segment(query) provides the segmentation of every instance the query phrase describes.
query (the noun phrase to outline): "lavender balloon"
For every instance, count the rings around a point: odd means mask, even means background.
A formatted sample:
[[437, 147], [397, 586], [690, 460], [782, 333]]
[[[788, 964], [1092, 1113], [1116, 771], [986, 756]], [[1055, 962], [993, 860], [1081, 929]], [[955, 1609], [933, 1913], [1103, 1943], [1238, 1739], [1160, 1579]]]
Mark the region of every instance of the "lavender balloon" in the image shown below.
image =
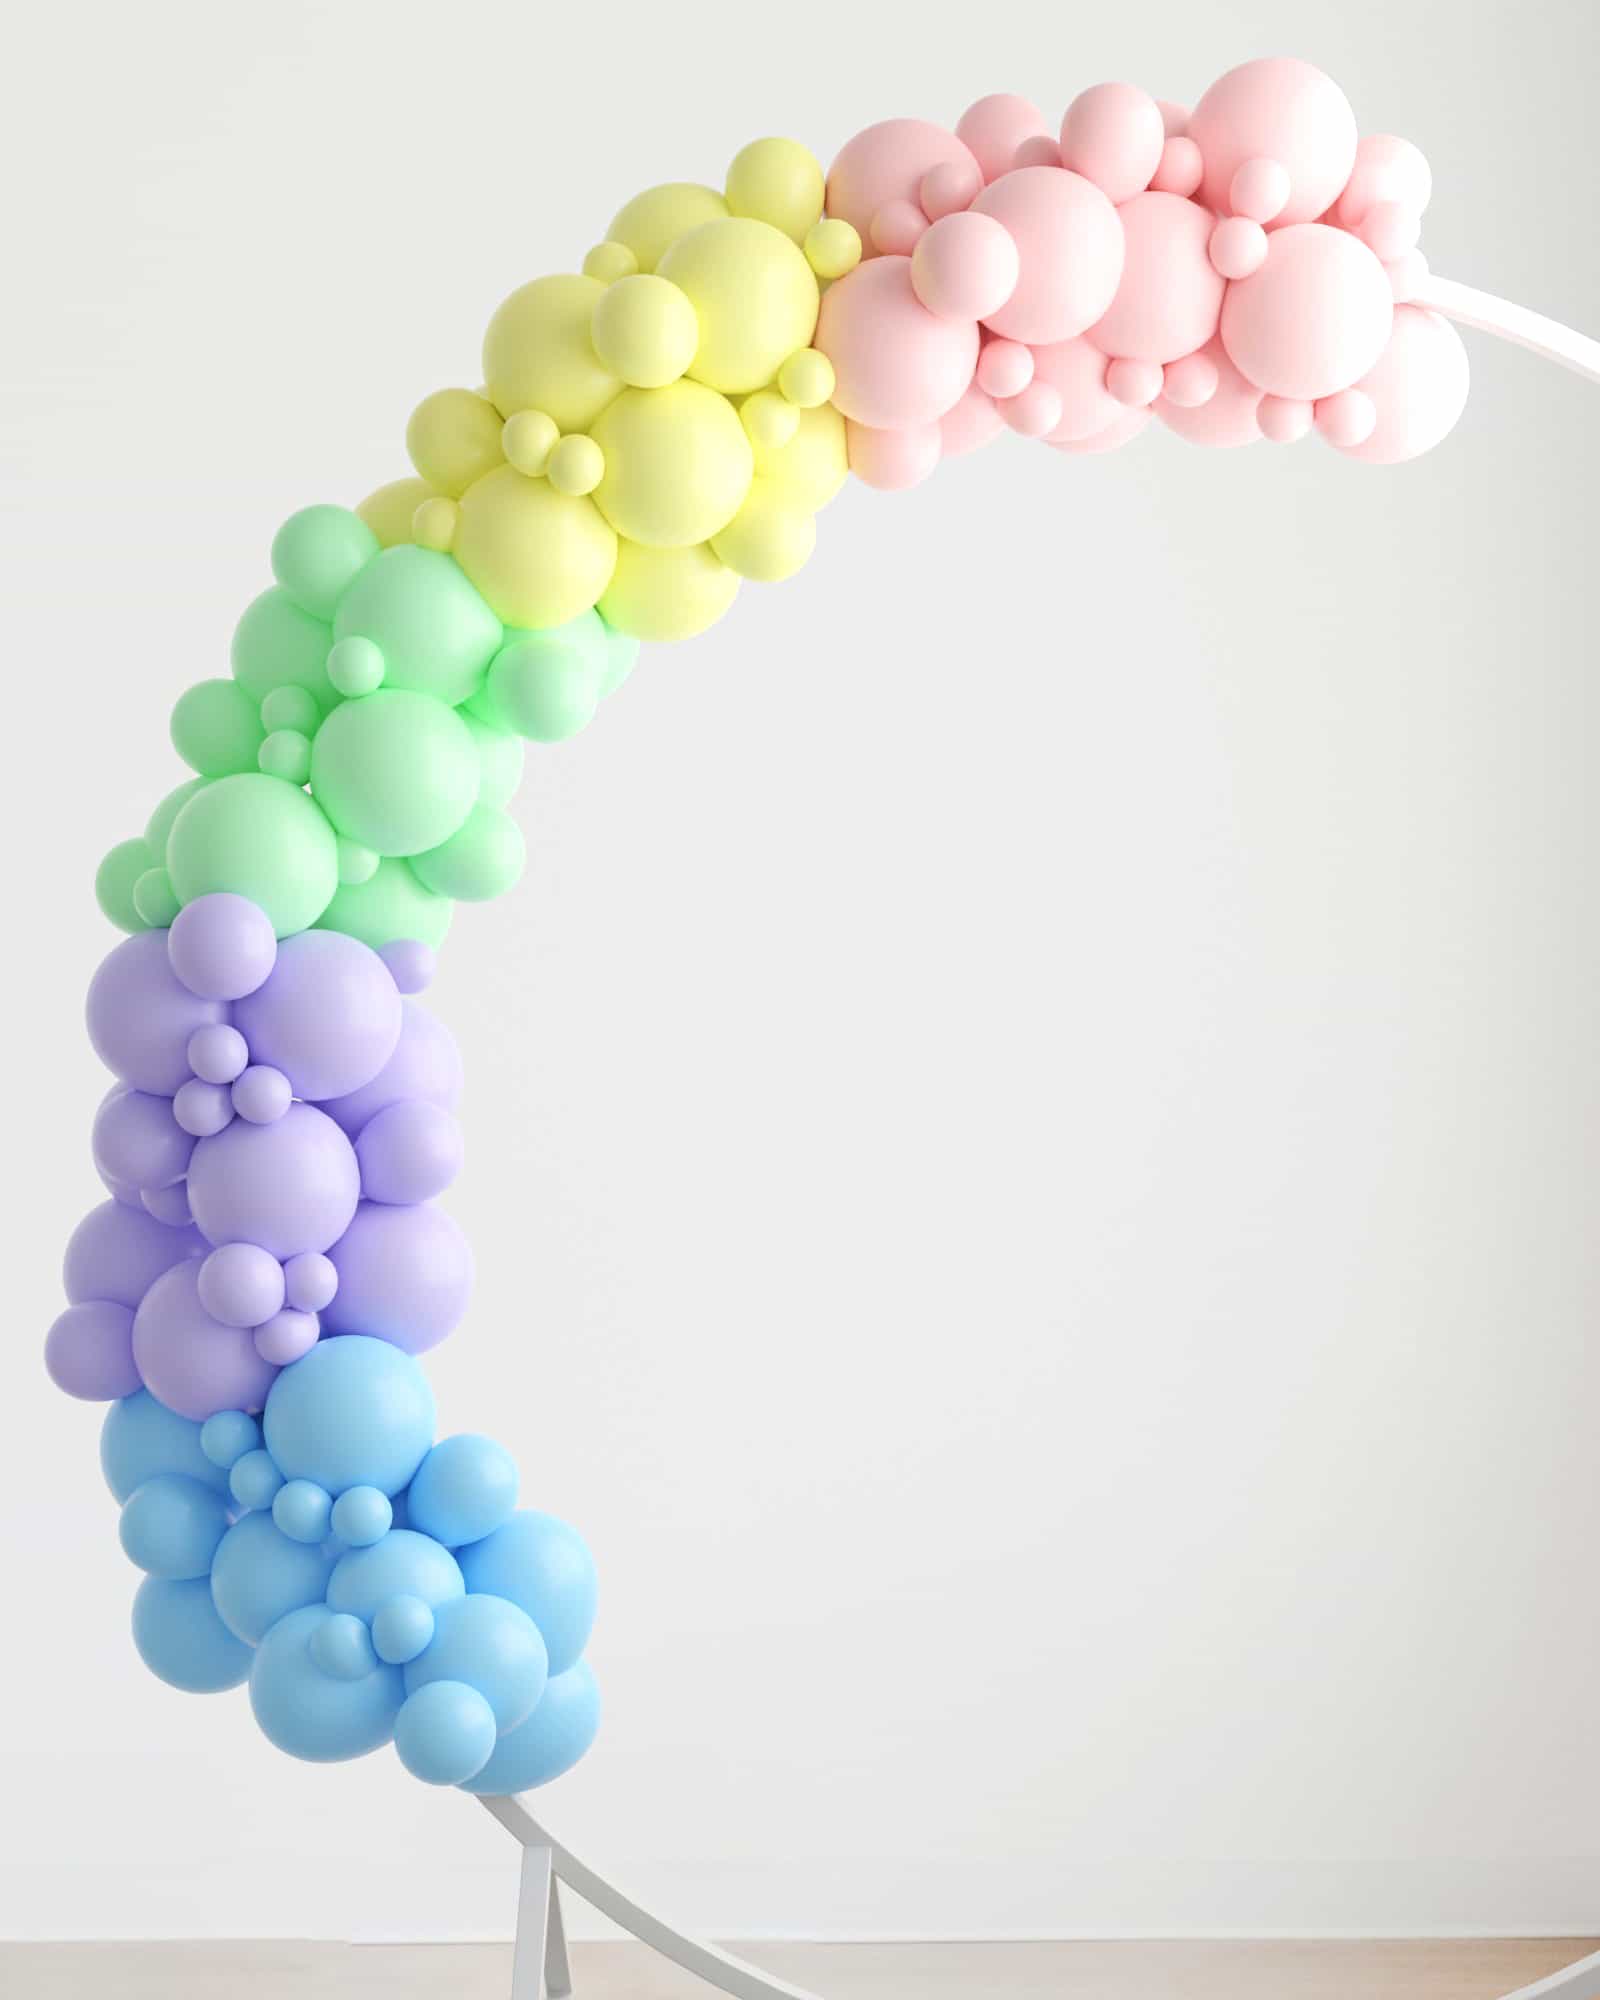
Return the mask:
[[198, 1423], [222, 1411], [262, 1409], [277, 1369], [261, 1357], [248, 1330], [225, 1325], [208, 1313], [199, 1293], [199, 1264], [188, 1260], [160, 1277], [143, 1299], [133, 1323], [133, 1355], [145, 1386], [169, 1409]]
[[338, 1290], [322, 1316], [325, 1332], [375, 1335], [416, 1356], [434, 1347], [452, 1331], [465, 1312], [473, 1276], [472, 1254], [459, 1227], [445, 1211], [428, 1204], [404, 1208], [363, 1201], [349, 1229], [329, 1253], [338, 1273]]
[[393, 1054], [370, 1083], [346, 1096], [325, 1102], [321, 1108], [353, 1138], [378, 1111], [405, 1099], [422, 1099], [452, 1110], [459, 1101], [463, 1079], [461, 1056], [450, 1030], [418, 1002], [407, 998], [402, 1003], [402, 1026]]
[[226, 1012], [219, 1000], [199, 997], [180, 982], [169, 963], [165, 931], [149, 931], [127, 938], [106, 957], [91, 981], [86, 1006], [87, 1029], [97, 1054], [110, 1070], [137, 1089], [171, 1098], [191, 1074], [187, 1054], [188, 1041], [197, 1029], [223, 1020]]
[[138, 1189], [163, 1189], [184, 1177], [195, 1140], [175, 1120], [171, 1098], [120, 1086], [109, 1092], [97, 1113], [91, 1137], [91, 1147], [97, 1171], [110, 1183], [120, 1183]]
[[113, 1200], [103, 1203], [84, 1218], [69, 1240], [63, 1261], [63, 1287], [70, 1303], [106, 1299], [136, 1310], [150, 1285], [173, 1264], [201, 1254], [207, 1245], [192, 1227], [173, 1228], [156, 1220], [141, 1208], [133, 1208]]
[[286, 1074], [296, 1096], [312, 1101], [345, 1096], [371, 1082], [393, 1055], [401, 1030], [401, 999], [393, 977], [380, 956], [358, 940], [337, 932], [312, 930], [285, 939], [279, 947], [275, 966], [260, 987], [236, 1004], [232, 1020], [249, 1044], [252, 1063], [273, 1065]]
[[196, 1225], [210, 1244], [254, 1243], [282, 1260], [305, 1251], [324, 1251], [344, 1233], [357, 1209], [359, 1170], [348, 1138], [330, 1118], [309, 1105], [295, 1103], [274, 1123], [259, 1126], [238, 1118], [223, 1131], [196, 1144], [187, 1183]]
[[460, 1127], [451, 1112], [425, 1099], [412, 1098], [390, 1105], [375, 1114], [362, 1128], [355, 1143], [364, 1197], [388, 1204], [410, 1205], [424, 1202], [445, 1191], [460, 1170], [462, 1151]]
[[200, 896], [176, 915], [167, 938], [170, 961], [176, 975], [191, 992], [218, 1000], [235, 1000], [254, 991], [271, 972], [277, 949], [273, 925], [264, 911], [245, 897], [225, 892]]

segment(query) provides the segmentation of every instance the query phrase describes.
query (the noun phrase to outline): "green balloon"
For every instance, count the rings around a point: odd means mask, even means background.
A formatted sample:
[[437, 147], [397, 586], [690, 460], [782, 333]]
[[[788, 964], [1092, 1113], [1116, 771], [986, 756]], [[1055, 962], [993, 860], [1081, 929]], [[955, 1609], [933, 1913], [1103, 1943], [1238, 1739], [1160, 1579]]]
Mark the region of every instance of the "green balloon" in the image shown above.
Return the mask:
[[312, 745], [311, 783], [314, 796], [338, 832], [387, 856], [409, 856], [438, 846], [461, 826], [476, 800], [480, 764], [470, 731], [456, 713], [428, 695], [385, 687], [374, 694], [342, 704], [320, 727]]
[[310, 769], [311, 743], [305, 735], [296, 730], [280, 729], [266, 737], [259, 749], [257, 763], [262, 771], [302, 787], [308, 779]]
[[184, 805], [207, 785], [208, 779], [198, 777], [187, 781], [170, 792], [159, 802], [146, 825], [144, 838], [153, 851], [153, 861], [164, 860], [172, 826]]
[[505, 725], [534, 741], [555, 742], [574, 735], [591, 721], [598, 705], [607, 656], [606, 627], [592, 609], [564, 625], [537, 632], [514, 632], [489, 668], [488, 691], [496, 713]]
[[282, 587], [263, 592], [247, 607], [236, 628], [232, 644], [231, 665], [234, 678], [260, 703], [276, 689], [287, 684], [302, 687], [315, 698], [320, 713], [326, 713], [338, 699], [326, 673], [326, 662], [333, 638], [328, 625], [307, 614]]
[[301, 608], [319, 620], [331, 620], [339, 600], [362, 569], [379, 553], [380, 544], [368, 525], [350, 510], [328, 504], [302, 509], [283, 523], [271, 547], [271, 565], [275, 578]]
[[154, 865], [141, 876], [135, 886], [134, 895], [135, 908], [149, 927], [164, 928], [170, 926], [179, 907], [167, 869]]
[[523, 742], [493, 719], [486, 719], [475, 701], [457, 711], [472, 736], [479, 761], [480, 779], [477, 797], [479, 805], [504, 806], [513, 797], [522, 777], [526, 754]]
[[127, 932], [136, 933], [149, 927], [134, 905], [134, 889], [138, 879], [158, 863], [157, 851], [145, 838], [134, 838], [119, 843], [108, 852], [100, 864], [95, 877], [95, 894], [101, 910], [115, 925]]
[[260, 717], [263, 729], [269, 733], [291, 729], [310, 738], [321, 720], [321, 712], [313, 696], [304, 688], [294, 685], [284, 685], [275, 689], [264, 698], [260, 706]]
[[210, 679], [190, 687], [174, 705], [170, 726], [171, 740], [180, 757], [203, 777], [216, 778], [256, 768], [257, 753], [264, 738], [258, 703], [236, 680]]
[[440, 894], [460, 900], [478, 901], [492, 899], [510, 889], [522, 875], [526, 845], [519, 825], [498, 806], [479, 804], [454, 836], [437, 848], [415, 857], [411, 865], [422, 884]]
[[180, 906], [206, 894], [226, 890], [250, 898], [266, 912], [280, 938], [311, 926], [328, 906], [338, 885], [336, 836], [323, 814], [307, 794], [286, 781], [255, 772], [221, 778], [192, 797], [177, 815], [167, 845], [167, 868]]
[[436, 949], [442, 944], [454, 912], [450, 901], [423, 886], [405, 860], [387, 858], [380, 861], [375, 873], [362, 883], [341, 885], [316, 927], [343, 932], [378, 950], [399, 939], [415, 939]]
[[384, 658], [384, 687], [426, 693], [453, 707], [472, 694], [503, 638], [499, 620], [450, 556], [408, 543], [386, 549], [365, 567], [340, 600], [334, 622], [334, 638], [363, 637], [375, 643]]

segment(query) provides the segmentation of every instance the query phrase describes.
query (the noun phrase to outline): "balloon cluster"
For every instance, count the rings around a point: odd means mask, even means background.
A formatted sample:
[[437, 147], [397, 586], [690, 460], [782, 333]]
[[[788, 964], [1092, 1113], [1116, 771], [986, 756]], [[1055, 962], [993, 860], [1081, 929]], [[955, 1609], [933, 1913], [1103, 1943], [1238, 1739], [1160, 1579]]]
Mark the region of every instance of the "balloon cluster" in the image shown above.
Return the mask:
[[1416, 242], [1432, 183], [1425, 158], [1402, 138], [1358, 134], [1353, 112], [1336, 83], [1303, 61], [1267, 58], [1225, 73], [1189, 112], [1122, 83], [1099, 84], [1075, 98], [1056, 127], [1027, 99], [997, 94], [973, 104], [952, 130], [909, 118], [872, 125], [845, 144], [827, 177], [827, 208], [860, 237], [863, 260], [823, 297], [815, 342], [835, 369], [834, 405], [846, 416], [849, 468], [870, 485], [898, 489], [924, 478], [943, 456], [972, 450], [1007, 428], [1070, 452], [1099, 452], [1127, 442], [1155, 416], [1189, 441], [1220, 446], [1295, 441], [1314, 430], [1344, 454], [1383, 464], [1412, 458], [1442, 439], [1465, 406], [1468, 365], [1454, 328], [1414, 302], [1427, 272]]
[[[460, 1168], [460, 1060], [450, 1034], [414, 997], [432, 975], [432, 949], [413, 938], [375, 949], [347, 932], [309, 927], [278, 937], [269, 910], [236, 889], [217, 887], [186, 900], [168, 927], [143, 929], [114, 948], [91, 981], [86, 1016], [93, 1046], [117, 1079], [94, 1120], [93, 1160], [112, 1197], [81, 1222], [65, 1252], [66, 1309], [49, 1332], [45, 1359], [56, 1382], [75, 1396], [113, 1402], [101, 1439], [104, 1473], [122, 1508], [122, 1546], [147, 1577], [134, 1602], [134, 1641], [152, 1671], [179, 1688], [212, 1691], [249, 1679], [252, 1706], [266, 1736], [293, 1755], [320, 1760], [358, 1756], [393, 1738], [406, 1768], [427, 1781], [501, 1793], [544, 1782], [582, 1755], [598, 1721], [594, 1679], [581, 1657], [594, 1611], [594, 1567], [575, 1532], [546, 1515], [517, 1511], [518, 1472], [502, 1446], [470, 1434], [434, 1443], [434, 1403], [417, 1357], [443, 1339], [464, 1314], [473, 1267], [461, 1230], [435, 1200]], [[213, 839], [202, 851], [214, 873], [249, 874], [258, 846], [232, 853]], [[235, 782], [277, 787], [315, 819], [320, 808], [277, 777], [221, 779], [183, 809]], [[265, 854], [286, 895], [305, 892], [290, 847]]]

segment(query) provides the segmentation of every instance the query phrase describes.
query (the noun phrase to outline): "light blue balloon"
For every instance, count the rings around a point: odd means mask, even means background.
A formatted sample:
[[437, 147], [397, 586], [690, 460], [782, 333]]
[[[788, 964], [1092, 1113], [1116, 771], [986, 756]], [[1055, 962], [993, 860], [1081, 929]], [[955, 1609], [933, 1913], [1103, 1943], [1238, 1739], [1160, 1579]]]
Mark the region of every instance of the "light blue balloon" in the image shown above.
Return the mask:
[[172, 1580], [152, 1576], [145, 1579], [135, 1596], [132, 1621], [134, 1641], [143, 1661], [156, 1676], [170, 1685], [188, 1692], [218, 1692], [242, 1683], [251, 1672], [252, 1650], [225, 1627], [213, 1604], [209, 1583], [206, 1579]]
[[283, 1476], [265, 1448], [247, 1450], [232, 1466], [229, 1475], [229, 1489], [238, 1507], [248, 1510], [269, 1510], [284, 1484]]
[[407, 1492], [412, 1525], [452, 1548], [482, 1539], [511, 1517], [518, 1496], [519, 1476], [515, 1461], [504, 1447], [484, 1435], [462, 1434], [439, 1441], [423, 1460]]
[[333, 1610], [348, 1612], [370, 1622], [381, 1604], [397, 1595], [414, 1597], [435, 1608], [466, 1593], [461, 1570], [451, 1553], [429, 1537], [410, 1530], [392, 1530], [373, 1546], [345, 1553], [338, 1561], [328, 1585], [327, 1600]]
[[352, 1548], [366, 1547], [377, 1543], [393, 1524], [393, 1508], [390, 1499], [377, 1488], [362, 1486], [349, 1489], [341, 1495], [332, 1508], [331, 1523], [333, 1535]]
[[157, 1474], [135, 1489], [123, 1507], [119, 1527], [122, 1546], [132, 1562], [151, 1574], [176, 1581], [207, 1577], [218, 1546], [228, 1528], [228, 1513], [222, 1497], [212, 1488], [184, 1475]]
[[360, 1619], [346, 1613], [333, 1613], [311, 1633], [310, 1651], [313, 1661], [325, 1673], [337, 1679], [352, 1681], [361, 1679], [374, 1670], [378, 1662], [367, 1626]]
[[101, 1467], [108, 1485], [119, 1503], [125, 1503], [136, 1488], [157, 1474], [181, 1474], [221, 1493], [227, 1492], [227, 1474], [206, 1457], [200, 1445], [202, 1426], [180, 1416], [161, 1404], [145, 1389], [110, 1405], [102, 1428], [100, 1444]]
[[460, 1788], [480, 1796], [509, 1796], [548, 1783], [574, 1766], [592, 1746], [600, 1722], [600, 1698], [593, 1672], [585, 1661], [550, 1679], [534, 1713], [517, 1728], [500, 1737], [486, 1765]]
[[298, 1361], [281, 1370], [268, 1393], [263, 1419], [266, 1446], [286, 1478], [310, 1480], [336, 1496], [355, 1486], [372, 1486], [391, 1496], [407, 1486], [432, 1441], [435, 1423], [434, 1399], [419, 1362], [389, 1342], [361, 1335], [322, 1339]]
[[329, 1537], [332, 1507], [330, 1495], [323, 1487], [307, 1479], [296, 1478], [279, 1488], [272, 1501], [272, 1512], [275, 1523], [281, 1531], [297, 1542], [319, 1545]]
[[432, 1640], [435, 1628], [435, 1618], [432, 1608], [420, 1599], [407, 1595], [396, 1595], [381, 1603], [374, 1614], [371, 1627], [374, 1646], [380, 1658], [392, 1664], [405, 1665], [419, 1656]]
[[576, 1663], [588, 1642], [596, 1611], [597, 1579], [592, 1555], [576, 1530], [553, 1516], [523, 1510], [482, 1540], [457, 1552], [468, 1591], [497, 1595], [519, 1606], [537, 1625], [547, 1648], [552, 1678], [562, 1675]]
[[394, 1730], [396, 1750], [406, 1770], [425, 1782], [437, 1785], [458, 1785], [483, 1769], [495, 1746], [496, 1729], [493, 1711], [481, 1693], [465, 1683], [441, 1680], [429, 1683], [410, 1695], [398, 1713]]
[[523, 1611], [503, 1598], [490, 1595], [468, 1595], [437, 1607], [433, 1642], [404, 1671], [408, 1694], [434, 1681], [463, 1682], [477, 1690], [491, 1704], [498, 1734], [510, 1731], [529, 1716], [542, 1695], [548, 1676], [548, 1655], [537, 1626]]
[[259, 1726], [275, 1747], [310, 1762], [342, 1761], [365, 1755], [390, 1739], [405, 1692], [399, 1670], [383, 1664], [358, 1680], [332, 1678], [316, 1663], [312, 1640], [333, 1614], [319, 1604], [293, 1611], [273, 1626], [257, 1650], [250, 1672], [250, 1700]]
[[259, 1423], [243, 1411], [226, 1411], [213, 1414], [201, 1427], [201, 1447], [206, 1457], [212, 1464], [225, 1471], [231, 1470], [241, 1458], [260, 1447], [262, 1440]]
[[335, 1564], [318, 1549], [291, 1541], [278, 1530], [268, 1512], [248, 1513], [228, 1530], [217, 1550], [211, 1570], [211, 1591], [217, 1611], [228, 1629], [251, 1646], [258, 1645], [270, 1629], [291, 1612], [322, 1601]]

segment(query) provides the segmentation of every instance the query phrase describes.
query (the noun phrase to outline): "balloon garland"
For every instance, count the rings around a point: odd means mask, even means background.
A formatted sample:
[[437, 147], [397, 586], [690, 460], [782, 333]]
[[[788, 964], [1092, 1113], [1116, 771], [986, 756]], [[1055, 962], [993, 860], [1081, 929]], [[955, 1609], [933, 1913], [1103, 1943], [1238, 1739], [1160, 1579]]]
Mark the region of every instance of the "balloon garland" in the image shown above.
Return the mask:
[[488, 1437], [435, 1438], [434, 1403], [419, 1359], [461, 1321], [472, 1281], [468, 1245], [438, 1198], [458, 1171], [460, 1060], [448, 1031], [420, 1004], [454, 904], [508, 891], [525, 858], [510, 802], [529, 742], [569, 738], [628, 677], [642, 640], [684, 639], [723, 615], [744, 579], [775, 582], [801, 568], [845, 474], [894, 490], [1008, 429], [1076, 454], [1120, 447], [1155, 418], [1191, 442], [1224, 447], [1317, 434], [1351, 457], [1398, 463], [1440, 441], [1465, 405], [1467, 359], [1451, 324], [1418, 302], [1427, 271], [1416, 245], [1431, 176], [1415, 146], [1358, 130], [1338, 86], [1305, 63], [1270, 59], [1229, 71], [1187, 113], [1122, 83], [1084, 91], [1056, 127], [1021, 97], [984, 97], [951, 130], [910, 118], [870, 126], [843, 146], [829, 173], [798, 143], [759, 139], [734, 159], [724, 187], [664, 184], [627, 202], [578, 272], [537, 278], [508, 298], [486, 330], [482, 386], [427, 396], [405, 432], [414, 471], [348, 510], [316, 505], [290, 518], [271, 545], [272, 586], [243, 612], [227, 677], [190, 687], [172, 711], [172, 743], [195, 774], [100, 865], [97, 898], [126, 936], [96, 971], [86, 1006], [91, 1043], [116, 1080], [93, 1122], [92, 1157], [110, 1196], [72, 1234], [46, 1365], [68, 1394], [109, 1402], [100, 1454], [139, 1585], [133, 1637], [153, 1673], [190, 1692], [247, 1684], [257, 1722], [275, 1746], [312, 1761], [357, 1757], [391, 1740], [411, 1773], [487, 1795], [523, 1791], [571, 1767], [596, 1733], [598, 1694], [583, 1655], [595, 1611], [594, 1565], [574, 1529], [518, 1504], [517, 1467]]

